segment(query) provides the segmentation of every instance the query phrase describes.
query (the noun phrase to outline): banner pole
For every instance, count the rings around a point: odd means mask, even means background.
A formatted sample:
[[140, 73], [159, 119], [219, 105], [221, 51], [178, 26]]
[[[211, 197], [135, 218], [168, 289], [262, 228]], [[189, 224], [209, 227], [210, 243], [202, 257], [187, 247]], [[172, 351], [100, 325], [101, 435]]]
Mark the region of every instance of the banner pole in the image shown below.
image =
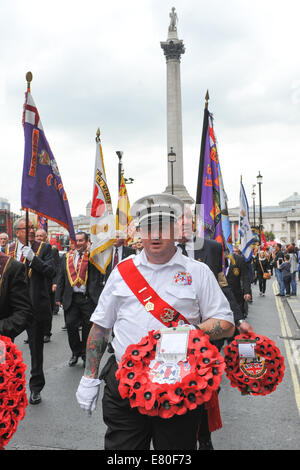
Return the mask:
[[[28, 230], [29, 224], [29, 212], [27, 208], [26, 211], [26, 246], [30, 245], [29, 244], [29, 228]], [[31, 72], [30, 71], [26, 73], [27, 88], [27, 92], [30, 92], [30, 85], [33, 77]]]

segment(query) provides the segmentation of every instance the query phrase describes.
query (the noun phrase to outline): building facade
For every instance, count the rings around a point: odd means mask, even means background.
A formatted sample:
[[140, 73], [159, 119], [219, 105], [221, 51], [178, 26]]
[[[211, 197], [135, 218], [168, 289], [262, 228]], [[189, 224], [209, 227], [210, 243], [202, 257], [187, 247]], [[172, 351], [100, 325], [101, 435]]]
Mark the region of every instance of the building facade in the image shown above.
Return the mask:
[[[279, 203], [278, 206], [262, 206], [262, 223], [264, 232], [271, 231], [275, 236], [275, 240], [283, 244], [295, 243], [300, 247], [300, 196], [296, 191], [293, 194]], [[232, 237], [235, 243], [238, 239], [239, 207], [235, 208], [229, 209], [229, 218], [231, 223]], [[254, 207], [249, 207], [249, 212], [250, 222], [252, 226], [259, 226], [259, 206]]]
[[[85, 215], [81, 214], [75, 217], [72, 217], [73, 224], [75, 233], [81, 231], [85, 232], [89, 234], [90, 232], [90, 219], [92, 202], [90, 201], [86, 206], [86, 211]], [[65, 228], [50, 220], [48, 220], [48, 232], [49, 236], [52, 234], [60, 232], [61, 233], [68, 234], [67, 230]]]

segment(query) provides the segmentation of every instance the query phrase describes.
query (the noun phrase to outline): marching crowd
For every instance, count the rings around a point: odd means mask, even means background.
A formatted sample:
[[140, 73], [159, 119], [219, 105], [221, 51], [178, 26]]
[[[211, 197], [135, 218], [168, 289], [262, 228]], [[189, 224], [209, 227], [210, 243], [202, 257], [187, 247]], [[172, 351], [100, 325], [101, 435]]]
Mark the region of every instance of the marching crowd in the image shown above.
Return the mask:
[[[65, 323], [71, 354], [68, 364], [72, 368], [81, 357], [87, 372], [91, 366], [86, 356], [92, 325], [91, 318], [96, 309], [101, 294], [117, 264], [123, 259], [143, 253], [144, 243], [140, 237], [133, 240], [130, 246], [125, 246], [121, 232], [116, 234], [111, 261], [104, 275], [96, 268], [89, 256], [89, 236], [83, 232], [76, 233], [76, 244], [70, 247], [69, 252], [59, 253], [57, 246], [51, 246], [47, 240], [47, 233], [41, 229], [36, 230], [32, 222], [27, 223], [25, 217], [20, 217], [13, 226], [17, 242], [8, 243], [8, 235], [4, 233], [0, 234], [0, 335], [8, 336], [13, 339], [26, 329], [28, 337], [25, 341], [29, 344], [31, 357], [30, 394], [30, 404], [35, 405], [41, 402], [41, 392], [45, 384], [43, 368], [43, 344], [50, 341], [51, 336], [52, 316], [58, 313], [59, 308], [63, 307]], [[251, 332], [253, 328], [247, 323], [248, 303], [253, 301], [251, 285], [258, 282], [260, 295], [265, 296], [267, 280], [275, 274], [279, 288], [279, 296], [297, 295], [296, 281], [297, 273], [300, 280], [300, 252], [295, 244], [288, 245], [254, 249], [252, 257], [247, 263], [236, 245], [232, 253], [225, 258], [225, 273], [222, 264], [222, 246], [214, 241], [204, 239], [200, 250], [190, 248], [189, 244], [194, 236], [186, 221], [191, 217], [189, 213], [182, 215], [182, 232], [175, 242], [175, 247], [185, 256], [206, 264], [212, 272], [228, 302], [233, 313], [234, 330], [227, 340], [234, 334]], [[198, 442], [198, 449], [213, 449], [212, 443], [206, 420], [202, 418]], [[109, 352], [114, 353], [113, 344], [117, 344], [118, 338], [114, 341], [114, 329], [111, 330], [111, 345], [106, 337], [104, 344], [108, 343]], [[226, 335], [214, 339], [220, 351], [224, 343]], [[78, 399], [79, 404], [85, 409], [89, 406], [84, 399]], [[86, 382], [93, 379], [86, 378], [79, 388], [82, 395]], [[27, 224], [28, 234], [28, 247], [25, 238]], [[150, 253], [153, 248], [146, 246]]]

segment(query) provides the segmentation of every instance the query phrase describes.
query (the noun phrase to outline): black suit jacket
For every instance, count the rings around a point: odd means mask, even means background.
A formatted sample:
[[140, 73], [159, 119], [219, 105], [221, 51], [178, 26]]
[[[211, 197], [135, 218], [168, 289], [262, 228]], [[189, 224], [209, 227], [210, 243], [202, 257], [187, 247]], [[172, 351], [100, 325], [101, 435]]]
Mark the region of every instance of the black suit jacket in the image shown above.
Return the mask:
[[[61, 265], [57, 283], [56, 294], [55, 298], [57, 302], [61, 302], [65, 311], [69, 309], [72, 303], [73, 289], [69, 281], [66, 265], [66, 255], [64, 255], [61, 261]], [[88, 275], [86, 289], [86, 294], [92, 301], [96, 306], [98, 302], [99, 297], [103, 289], [104, 283], [104, 276], [90, 261], [88, 264]]]
[[31, 301], [29, 297], [28, 286], [25, 277], [25, 266], [21, 263], [0, 252], [0, 264], [3, 269], [0, 268], [2, 274], [0, 280], [0, 334], [9, 337], [13, 339], [25, 330], [30, 324], [33, 318]]
[[38, 320], [44, 320], [48, 318], [52, 311], [50, 297], [49, 284], [55, 276], [55, 266], [53, 258], [51, 244], [39, 242], [33, 242], [32, 247], [36, 253], [37, 247], [41, 249], [33, 259], [29, 267], [29, 274], [28, 283], [30, 298], [32, 303], [34, 316]]
[[214, 240], [204, 239], [198, 243], [202, 243], [202, 248], [194, 250], [194, 259], [203, 262], [208, 265], [214, 274], [217, 280], [218, 279], [218, 275], [222, 270], [222, 244]]
[[229, 285], [237, 300], [240, 304], [243, 303], [243, 296], [246, 294], [251, 294], [251, 286], [249, 272], [247, 265], [243, 257], [239, 255], [234, 254], [233, 256], [235, 263], [234, 265], [231, 261], [226, 278]]
[[[135, 250], [129, 247], [125, 246], [123, 246], [122, 253], [122, 260], [134, 254], [134, 255], [136, 254]], [[108, 266], [106, 270], [105, 277], [105, 282], [106, 282], [112, 270], [113, 258], [111, 262]], [[121, 261], [120, 259], [119, 261]]]
[[58, 249], [52, 247], [52, 255], [54, 263], [55, 269], [55, 275], [53, 279], [52, 280], [52, 284], [57, 284], [57, 281], [58, 279], [61, 266], [61, 261]]
[[[222, 273], [223, 263], [223, 251], [221, 243], [214, 240], [204, 239], [197, 242], [202, 243], [202, 248], [194, 250], [194, 259], [205, 263], [211, 270], [215, 276], [218, 281], [219, 281], [218, 277], [219, 273]], [[244, 314], [241, 309], [235, 298], [234, 294], [229, 286], [220, 286], [223, 293], [226, 297], [229, 303], [234, 316], [234, 321], [236, 322], [239, 320], [244, 318]]]

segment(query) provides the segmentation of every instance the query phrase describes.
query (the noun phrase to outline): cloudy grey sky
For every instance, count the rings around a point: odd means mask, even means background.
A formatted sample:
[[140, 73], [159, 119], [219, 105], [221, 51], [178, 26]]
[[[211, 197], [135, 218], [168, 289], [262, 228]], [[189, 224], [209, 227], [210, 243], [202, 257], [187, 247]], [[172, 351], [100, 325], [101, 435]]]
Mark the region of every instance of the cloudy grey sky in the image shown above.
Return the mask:
[[96, 129], [100, 127], [107, 178], [115, 210], [117, 201], [118, 160], [116, 150], [123, 150], [125, 176], [134, 178], [134, 184], [128, 186], [130, 202], [148, 193], [164, 191], [167, 184], [166, 89], [166, 64], [159, 41], [166, 41], [171, 8], [175, 6], [179, 17], [178, 34], [187, 48], [181, 62], [184, 172], [184, 182], [190, 194], [195, 198], [205, 92], [210, 89], [210, 110], [214, 115], [214, 123], [222, 172], [230, 208], [238, 205], [241, 173], [250, 204], [250, 194], [259, 170], [263, 176], [263, 205], [274, 205], [299, 189], [300, 111], [299, 29], [300, 6], [299, 1], [255, 0], [209, 0], [133, 0], [125, 1], [84, 0], [42, 2], [35, 0], [11, 0], [0, 5], [0, 133], [0, 196], [9, 199], [13, 210], [19, 211], [24, 145], [22, 110], [26, 86], [25, 75], [28, 70], [33, 72], [32, 94], [40, 114], [45, 133], [58, 164], [73, 216], [84, 213], [86, 204], [92, 198]]

